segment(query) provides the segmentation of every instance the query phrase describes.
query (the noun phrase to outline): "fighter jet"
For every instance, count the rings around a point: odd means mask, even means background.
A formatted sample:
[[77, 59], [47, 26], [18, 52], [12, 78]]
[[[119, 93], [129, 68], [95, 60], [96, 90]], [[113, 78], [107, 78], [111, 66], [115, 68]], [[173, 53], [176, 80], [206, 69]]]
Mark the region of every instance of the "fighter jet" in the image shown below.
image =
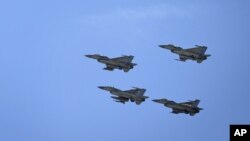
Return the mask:
[[172, 113], [177, 114], [181, 113], [190, 114], [190, 116], [194, 116], [195, 114], [201, 112], [199, 111], [204, 109], [198, 107], [198, 105], [200, 101], [200, 100], [197, 99], [193, 101], [185, 102], [181, 103], [177, 103], [173, 101], [166, 99], [154, 99], [156, 100], [151, 100], [158, 103], [164, 104], [164, 106], [171, 108], [172, 108]]
[[112, 94], [116, 96], [111, 96], [111, 98], [113, 98], [115, 102], [119, 102], [124, 104], [130, 100], [131, 102], [135, 102], [138, 106], [139, 105], [143, 102], [149, 97], [145, 96], [144, 95], [144, 94], [146, 90], [146, 89], [139, 88], [133, 87], [133, 89], [123, 91], [118, 89], [114, 87], [106, 86], [99, 86], [98, 88], [108, 91]]
[[112, 71], [115, 69], [119, 69], [125, 71], [123, 72], [127, 72], [131, 69], [136, 65], [138, 64], [132, 63], [132, 61], [134, 57], [135, 56], [125, 56], [114, 58], [110, 58], [106, 56], [102, 56], [98, 54], [93, 54], [95, 55], [85, 55], [85, 56], [90, 58], [95, 59], [99, 62], [105, 64], [106, 66], [106, 67], [102, 69]]
[[207, 58], [212, 55], [206, 54], [205, 53], [207, 49], [207, 48], [208, 47], [204, 46], [195, 45], [195, 47], [186, 49], [182, 49], [181, 47], [175, 46], [171, 44], [167, 44], [169, 45], [159, 45], [159, 47], [167, 49], [174, 53], [178, 54], [180, 58], [175, 60], [186, 62], [185, 61], [189, 59], [189, 60], [193, 60], [198, 62], [196, 63], [202, 63], [202, 61], [207, 59]]

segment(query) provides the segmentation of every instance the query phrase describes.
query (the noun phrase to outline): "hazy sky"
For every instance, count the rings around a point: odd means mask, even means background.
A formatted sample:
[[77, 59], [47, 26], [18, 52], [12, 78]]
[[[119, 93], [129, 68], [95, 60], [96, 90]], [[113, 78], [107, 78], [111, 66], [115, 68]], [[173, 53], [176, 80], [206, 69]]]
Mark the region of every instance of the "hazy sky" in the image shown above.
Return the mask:
[[[0, 2], [0, 79], [0, 141], [7, 141], [129, 141], [155, 141], [159, 140], [180, 141], [186, 140], [199, 141], [209, 141], [213, 140], [224, 141], [229, 140], [229, 124], [250, 124], [249, 102], [250, 98], [250, 59], [249, 55], [250, 19], [249, 1], [245, 0], [238, 1], [220, 0], [192, 0], [188, 1], [164, 0], [111, 0], [107, 1], [87, 0], [9, 0]], [[113, 86], [125, 90], [135, 86], [147, 89], [145, 95], [150, 97], [147, 101], [138, 106], [133, 103], [121, 104], [113, 102], [109, 93], [96, 88], [101, 85]], [[170, 44], [174, 44], [185, 48], [192, 47], [196, 44], [208, 46], [207, 53], [213, 55], [201, 64], [192, 61], [182, 62], [174, 61], [178, 56], [158, 47], [159, 44]], [[104, 65], [83, 56], [95, 53], [115, 57], [122, 55], [135, 55], [134, 62], [138, 64], [135, 68], [128, 73], [117, 70], [111, 72], [102, 70]], [[156, 98], [166, 98], [179, 102], [197, 99], [201, 99], [200, 106], [205, 109], [193, 117], [183, 114], [171, 114], [171, 109], [150, 101]]]

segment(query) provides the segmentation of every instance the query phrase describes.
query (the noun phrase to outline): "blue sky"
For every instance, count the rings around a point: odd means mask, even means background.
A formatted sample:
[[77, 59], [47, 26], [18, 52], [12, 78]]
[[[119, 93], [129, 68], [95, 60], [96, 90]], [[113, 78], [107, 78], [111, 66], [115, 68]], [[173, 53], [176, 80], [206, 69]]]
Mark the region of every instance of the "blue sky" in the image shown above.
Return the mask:
[[[250, 59], [249, 55], [250, 15], [249, 4], [248, 0], [236, 1], [181, 1], [151, 0], [103, 1], [57, 0], [23, 1], [11, 0], [0, 2], [0, 67], [0, 112], [0, 140], [9, 141], [78, 141], [87, 140], [91, 141], [116, 140], [124, 141], [131, 140], [166, 140], [177, 141], [184, 140], [205, 141], [218, 140], [225, 141], [229, 139], [229, 124], [249, 124], [250, 115], [249, 110]], [[101, 85], [109, 85], [125, 90], [135, 86], [148, 89], [145, 94], [151, 98], [139, 106], [133, 103], [119, 104], [112, 101], [109, 94], [96, 87]], [[201, 64], [189, 61], [184, 63], [173, 60], [178, 56], [156, 46], [170, 43], [186, 48], [192, 47], [196, 44], [208, 46], [207, 53], [213, 55]], [[102, 70], [103, 65], [83, 56], [95, 53], [116, 57], [122, 55], [135, 55], [134, 62], [139, 65], [128, 73], [116, 70], [112, 72]], [[182, 114], [177, 115], [171, 114], [171, 110], [150, 101], [156, 98], [166, 98], [179, 102], [196, 99], [201, 99], [200, 107], [205, 109], [193, 117]]]

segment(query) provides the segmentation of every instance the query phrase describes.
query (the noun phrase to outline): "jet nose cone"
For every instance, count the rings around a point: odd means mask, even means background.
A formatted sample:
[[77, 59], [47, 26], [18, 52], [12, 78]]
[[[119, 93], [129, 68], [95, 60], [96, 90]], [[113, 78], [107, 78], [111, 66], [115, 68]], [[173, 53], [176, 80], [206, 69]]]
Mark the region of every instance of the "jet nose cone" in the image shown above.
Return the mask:
[[165, 45], [159, 45], [159, 47], [164, 48]]
[[102, 57], [102, 56], [98, 54], [95, 54], [91, 55], [85, 55], [86, 57], [94, 59], [98, 59]]
[[100, 86], [97, 88], [103, 89], [101, 90], [112, 91], [115, 89], [113, 87], [107, 86]]
[[92, 55], [85, 55], [86, 57], [91, 58], [94, 56]]
[[103, 86], [99, 86], [98, 88], [105, 90], [105, 87]]
[[157, 99], [154, 100], [151, 100], [158, 103], [161, 101]]

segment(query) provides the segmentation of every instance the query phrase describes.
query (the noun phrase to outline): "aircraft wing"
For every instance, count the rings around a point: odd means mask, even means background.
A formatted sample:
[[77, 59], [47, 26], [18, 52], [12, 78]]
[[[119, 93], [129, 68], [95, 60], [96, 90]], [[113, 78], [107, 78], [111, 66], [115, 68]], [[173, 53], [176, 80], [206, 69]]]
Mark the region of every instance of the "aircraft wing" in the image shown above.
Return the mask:
[[111, 60], [116, 61], [122, 62], [131, 63], [134, 57], [135, 56], [123, 56], [121, 57], [114, 58]]
[[139, 91], [135, 89], [130, 89], [132, 90], [125, 90], [124, 92], [132, 94], [135, 94]]
[[191, 105], [195, 107], [197, 107], [200, 101], [201, 100], [193, 100], [195, 101], [184, 102], [180, 104], [182, 104]]
[[186, 49], [184, 50], [186, 51], [199, 54], [205, 54], [205, 53], [207, 49], [208, 48], [203, 46], [199, 46], [197, 47]]
[[146, 89], [138, 89], [138, 90], [136, 94], [138, 96], [143, 96], [146, 91]]
[[123, 92], [125, 92], [136, 95], [137, 96], [143, 96], [146, 90], [147, 89], [134, 88], [136, 89], [127, 90]]

